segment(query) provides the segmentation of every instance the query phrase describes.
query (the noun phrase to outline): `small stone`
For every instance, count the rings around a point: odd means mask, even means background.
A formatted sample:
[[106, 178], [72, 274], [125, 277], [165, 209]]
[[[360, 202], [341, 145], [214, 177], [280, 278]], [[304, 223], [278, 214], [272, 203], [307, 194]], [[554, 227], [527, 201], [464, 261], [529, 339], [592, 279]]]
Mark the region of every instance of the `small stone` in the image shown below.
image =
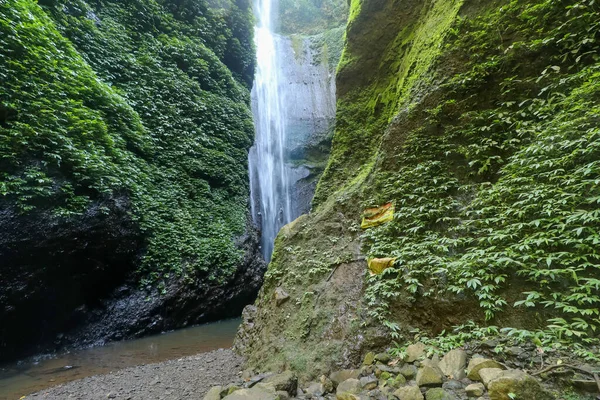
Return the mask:
[[386, 380], [391, 378], [391, 374], [389, 372], [385, 371], [383, 372], [381, 372], [379, 378], [382, 380]]
[[482, 346], [492, 349], [498, 346], [499, 342], [497, 340], [489, 339], [491, 340], [486, 340], [481, 343]]
[[275, 290], [275, 291], [273, 296], [276, 302], [276, 305], [279, 306], [281, 305], [288, 300], [290, 296], [289, 295], [283, 288], [279, 287], [278, 286]]
[[453, 391], [460, 390], [465, 386], [459, 381], [455, 380], [454, 380], [449, 380], [442, 385], [442, 388], [449, 390], [455, 390]]
[[287, 400], [291, 397], [290, 396], [287, 392], [283, 391], [277, 391], [276, 393], [278, 400]]
[[263, 383], [257, 383], [254, 387], [247, 389], [241, 389], [234, 392], [230, 394], [223, 398], [223, 400], [278, 400], [278, 396], [272, 386], [261, 384]]
[[363, 365], [372, 365], [375, 361], [375, 354], [372, 352], [370, 352], [366, 354], [364, 358]]
[[417, 372], [416, 382], [419, 387], [425, 386], [426, 387], [438, 386], [442, 386], [443, 380], [443, 376], [440, 370], [436, 368], [428, 366], [424, 366]]
[[400, 370], [400, 374], [401, 374], [407, 379], [411, 379], [415, 377], [417, 373], [417, 368], [413, 365], [404, 365]]
[[370, 365], [366, 366], [362, 366], [360, 370], [360, 375], [363, 376], [367, 376], [372, 374], [375, 372], [375, 368], [373, 365]]
[[206, 400], [220, 400], [221, 398], [221, 392], [224, 388], [221, 386], [214, 386], [207, 392], [203, 399]]
[[442, 359], [439, 364], [439, 366], [443, 373], [449, 378], [458, 380], [466, 378], [465, 370], [467, 363], [467, 354], [464, 350], [456, 349], [447, 353]]
[[475, 383], [468, 385], [465, 389], [466, 393], [468, 397], [479, 397], [483, 395], [485, 391], [485, 386], [481, 383]]
[[354, 394], [343, 392], [344, 393], [340, 393], [336, 394], [336, 399], [339, 400], [361, 400], [360, 397]]
[[488, 386], [488, 393], [491, 400], [502, 400], [507, 399], [509, 393], [513, 393], [517, 399], [538, 400], [551, 400], [552, 396], [544, 390], [538, 381], [523, 371], [519, 370], [508, 370], [500, 372], [500, 375], [490, 382]]
[[362, 388], [361, 383], [358, 379], [350, 378], [340, 383], [337, 388], [336, 393], [338, 395], [344, 393], [356, 394], [360, 393], [361, 389]]
[[358, 379], [361, 373], [361, 371], [356, 369], [348, 369], [344, 370], [336, 371], [330, 374], [330, 378], [334, 385], [335, 386], [337, 386], [342, 382], [349, 379]]
[[587, 392], [594, 393], [597, 391], [597, 385], [595, 380], [571, 379], [570, 381], [573, 386], [579, 389]]
[[517, 346], [513, 346], [506, 348], [504, 351], [504, 353], [510, 356], [518, 356], [525, 352], [526, 351], [522, 348]]
[[481, 380], [485, 387], [488, 387], [489, 383], [496, 378], [501, 374], [503, 370], [499, 368], [483, 368], [479, 370], [479, 373]]
[[392, 394], [400, 400], [424, 400], [423, 395], [420, 390], [417, 386], [406, 386], [398, 389]]
[[385, 364], [389, 363], [391, 359], [390, 355], [387, 353], [380, 353], [376, 355], [375, 356], [375, 361]]
[[383, 364], [377, 364], [375, 367], [375, 374], [378, 378], [379, 377], [385, 372], [392, 374], [397, 374], [401, 370], [397, 367], [393, 367]]
[[320, 378], [320, 382], [323, 387], [324, 394], [325, 393], [330, 393], [334, 391], [334, 386], [333, 382], [329, 378], [324, 375], [323, 374]]
[[378, 385], [378, 381], [374, 375], [369, 376], [360, 378], [360, 383], [363, 390], [367, 391], [375, 389]]
[[426, 400], [457, 400], [457, 399], [452, 393], [448, 392], [442, 388], [434, 388], [427, 390], [427, 391], [425, 396]]
[[107, 398], [112, 399], [116, 398], [116, 394], [112, 393], [108, 393], [107, 396]]
[[480, 358], [474, 358], [470, 360], [467, 369], [467, 377], [472, 380], [476, 381], [480, 381], [481, 379], [479, 375], [479, 370], [486, 368], [499, 368], [503, 369], [503, 366], [495, 361], [490, 359]]
[[398, 374], [394, 379], [395, 385], [399, 386], [405, 384], [406, 384], [406, 379], [402, 374]]
[[367, 395], [369, 399], [380, 400], [387, 400], [387, 396], [380, 390], [376, 389], [368, 392]]
[[276, 391], [285, 391], [291, 395], [296, 394], [298, 380], [295, 374], [291, 371], [286, 371], [280, 374], [269, 376], [262, 381], [266, 384], [272, 384]]
[[221, 391], [224, 392], [223, 396], [225, 396], [231, 394], [241, 388], [234, 384], [229, 384]]
[[419, 342], [418, 343], [407, 346], [406, 353], [405, 361], [411, 363], [418, 360], [424, 356], [425, 355], [426, 347], [423, 343]]
[[319, 397], [324, 395], [325, 391], [322, 384], [320, 383], [314, 382], [304, 391], [314, 396], [318, 396]]

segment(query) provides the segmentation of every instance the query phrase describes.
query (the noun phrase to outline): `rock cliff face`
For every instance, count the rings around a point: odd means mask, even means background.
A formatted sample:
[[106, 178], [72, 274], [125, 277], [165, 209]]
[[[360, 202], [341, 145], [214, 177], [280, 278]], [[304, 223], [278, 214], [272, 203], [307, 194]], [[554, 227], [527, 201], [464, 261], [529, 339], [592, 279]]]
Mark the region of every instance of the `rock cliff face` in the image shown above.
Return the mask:
[[0, 361], [64, 346], [97, 343], [171, 329], [193, 323], [236, 315], [256, 294], [265, 267], [260, 257], [257, 234], [249, 221], [247, 156], [253, 137], [249, 90], [254, 70], [251, 6], [244, 0], [220, 2], [216, 8], [203, 1], [137, 0], [132, 1], [32, 0], [10, 0], [0, 4], [0, 214]]
[[[352, 0], [343, 56], [337, 71], [337, 122], [327, 167], [318, 184], [311, 214], [302, 216], [281, 230], [257, 303], [246, 311], [236, 347], [249, 358], [249, 366], [256, 369], [295, 369], [305, 378], [359, 363], [361, 353], [387, 345], [393, 337], [401, 343], [412, 338], [416, 329], [431, 336], [469, 321], [501, 327], [540, 329], [548, 340], [559, 340], [556, 326], [547, 326], [548, 317], [563, 327], [575, 326], [577, 317], [585, 321], [584, 335], [594, 338], [599, 304], [597, 251], [589, 246], [598, 240], [597, 187], [600, 134], [597, 117], [600, 94], [597, 53], [600, 45], [596, 30], [600, 21], [598, 11], [591, 3], [575, 1], [370, 1]], [[363, 209], [393, 202], [396, 208], [394, 221], [362, 231], [360, 225]], [[380, 275], [368, 276], [366, 259], [393, 257], [396, 263]], [[273, 297], [276, 290], [287, 292], [289, 299], [282, 303]]]

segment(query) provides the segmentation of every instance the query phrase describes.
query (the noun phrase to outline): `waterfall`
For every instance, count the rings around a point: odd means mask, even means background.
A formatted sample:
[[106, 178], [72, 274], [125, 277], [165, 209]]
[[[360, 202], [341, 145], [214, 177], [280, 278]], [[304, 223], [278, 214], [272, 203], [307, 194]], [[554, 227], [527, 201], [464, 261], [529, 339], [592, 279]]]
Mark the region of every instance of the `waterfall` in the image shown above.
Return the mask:
[[292, 39], [274, 33], [275, 0], [255, 0], [254, 7], [257, 19], [255, 34], [257, 57], [257, 67], [252, 95], [252, 105], [256, 134], [255, 143], [249, 154], [251, 197], [251, 208], [253, 219], [262, 231], [261, 245], [264, 258], [270, 260], [275, 238], [281, 227], [309, 210], [320, 170], [308, 160], [307, 149], [311, 149], [311, 156], [314, 160], [319, 150], [315, 151], [332, 130], [335, 119], [335, 81], [333, 72], [320, 49], [308, 38], [303, 38], [301, 43], [292, 44]]
[[263, 255], [268, 262], [273, 250], [274, 239], [281, 227], [291, 221], [292, 215], [289, 175], [285, 160], [286, 127], [283, 83], [279, 61], [281, 38], [273, 34], [273, 0], [255, 0], [255, 11], [257, 18], [257, 25], [255, 29], [255, 39], [257, 58], [257, 67], [252, 95], [252, 106], [255, 123], [256, 139], [249, 155], [252, 205], [252, 214], [255, 222], [259, 224], [262, 232], [261, 244]]

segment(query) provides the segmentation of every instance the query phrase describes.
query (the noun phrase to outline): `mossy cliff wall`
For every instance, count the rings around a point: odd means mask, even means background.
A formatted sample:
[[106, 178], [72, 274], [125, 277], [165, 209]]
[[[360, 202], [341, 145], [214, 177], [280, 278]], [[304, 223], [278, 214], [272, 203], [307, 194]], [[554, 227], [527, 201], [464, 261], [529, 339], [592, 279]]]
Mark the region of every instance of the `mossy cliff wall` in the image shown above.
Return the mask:
[[[316, 191], [312, 212], [284, 227], [277, 238], [275, 252], [255, 307], [246, 308], [245, 321], [238, 335], [237, 348], [248, 356], [250, 367], [258, 369], [296, 369], [304, 378], [356, 363], [367, 350], [388, 346], [393, 338], [401, 343], [414, 337], [415, 328], [431, 336], [468, 321], [502, 327], [540, 329], [557, 343], [567, 329], [593, 340], [600, 327], [599, 207], [600, 191], [600, 112], [599, 8], [590, 1], [458, 0], [352, 0], [343, 56], [337, 71], [337, 118], [330, 159]], [[393, 222], [364, 231], [359, 228], [362, 209], [394, 201], [397, 210]], [[396, 257], [396, 264], [380, 275], [368, 276], [365, 260], [370, 257]], [[290, 294], [287, 300], [275, 295], [276, 287]]]
[[103, 0], [6, 0], [0, 4], [0, 360], [55, 346], [118, 339], [165, 330], [204, 320], [235, 315], [258, 289], [262, 273], [256, 236], [248, 220], [248, 194], [247, 154], [254, 136], [249, 93], [254, 71], [252, 10], [247, 0], [222, 1], [217, 8], [204, 1], [136, 0], [119, 1]]

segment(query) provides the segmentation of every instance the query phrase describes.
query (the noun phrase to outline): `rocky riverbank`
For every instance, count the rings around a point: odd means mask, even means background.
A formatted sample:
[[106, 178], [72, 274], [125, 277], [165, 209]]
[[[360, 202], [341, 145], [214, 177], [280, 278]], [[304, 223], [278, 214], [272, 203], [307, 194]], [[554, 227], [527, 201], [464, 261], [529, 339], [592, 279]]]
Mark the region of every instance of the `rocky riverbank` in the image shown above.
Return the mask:
[[25, 397], [27, 399], [46, 399], [51, 400], [76, 399], [89, 400], [124, 399], [135, 400], [160, 399], [166, 400], [185, 399], [199, 399], [211, 387], [217, 385], [225, 385], [237, 379], [242, 368], [243, 359], [229, 350], [218, 350], [180, 359], [128, 368], [105, 375], [94, 376], [44, 390]]
[[243, 381], [225, 386], [215, 386], [205, 395], [204, 400], [285, 400], [289, 399], [346, 400], [513, 400], [549, 400], [556, 399], [583, 400], [600, 399], [600, 382], [597, 371], [599, 366], [576, 364], [568, 361], [568, 357], [549, 360], [545, 367], [537, 365], [537, 360], [531, 359], [523, 368], [522, 356], [529, 351], [523, 347], [519, 353], [522, 357], [514, 357], [510, 360], [501, 357], [493, 358], [484, 352], [475, 354], [467, 349], [455, 349], [443, 354], [438, 354], [428, 357], [428, 348], [421, 342], [411, 345], [400, 355], [393, 357], [388, 353], [368, 353], [359, 368], [334, 371], [311, 382], [300, 382], [294, 372], [288, 371], [278, 374], [261, 374], [253, 376], [253, 371], [243, 371]]

